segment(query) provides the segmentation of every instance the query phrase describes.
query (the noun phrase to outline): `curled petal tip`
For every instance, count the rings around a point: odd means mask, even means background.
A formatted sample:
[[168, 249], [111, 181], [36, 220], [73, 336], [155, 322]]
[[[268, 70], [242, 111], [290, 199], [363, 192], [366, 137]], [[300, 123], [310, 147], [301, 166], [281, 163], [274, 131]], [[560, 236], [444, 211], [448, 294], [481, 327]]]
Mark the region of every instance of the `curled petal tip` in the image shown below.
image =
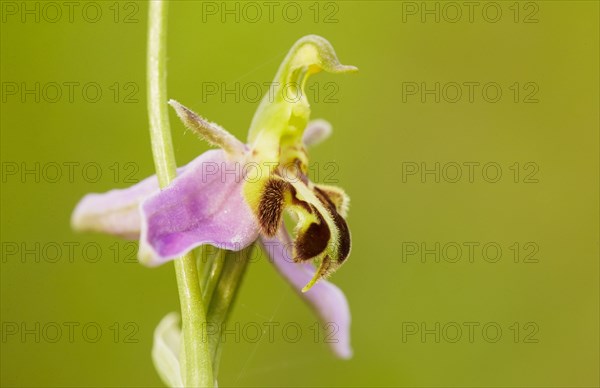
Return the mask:
[[[258, 145], [254, 142], [263, 138], [265, 132], [271, 133], [265, 137], [277, 136], [281, 139], [285, 138], [286, 143], [294, 147], [301, 141], [302, 131], [306, 126], [310, 113], [310, 106], [304, 90], [309, 77], [322, 71], [334, 73], [354, 72], [358, 69], [354, 66], [344, 65], [340, 62], [332, 45], [325, 38], [315, 35], [309, 35], [301, 38], [294, 44], [280, 66], [274, 80], [275, 86], [269, 96], [264, 97], [252, 121], [248, 137], [248, 143], [254, 148]], [[293, 97], [289, 98], [291, 92]]]
[[304, 293], [308, 292], [323, 276], [322, 275], [320, 270], [321, 269], [317, 270], [311, 280], [302, 288], [301, 292]]
[[325, 71], [335, 73], [354, 72], [359, 69], [354, 66], [341, 64], [333, 47], [327, 39], [317, 35], [308, 35], [299, 39], [291, 49], [287, 59], [292, 60], [292, 62], [300, 63], [304, 62], [305, 65], [316, 65]]
[[325, 256], [321, 262], [320, 266], [315, 272], [312, 278], [307, 285], [302, 288], [302, 292], [304, 293], [308, 291], [320, 280], [327, 277], [330, 271], [331, 264], [332, 264], [331, 260], [329, 256]]

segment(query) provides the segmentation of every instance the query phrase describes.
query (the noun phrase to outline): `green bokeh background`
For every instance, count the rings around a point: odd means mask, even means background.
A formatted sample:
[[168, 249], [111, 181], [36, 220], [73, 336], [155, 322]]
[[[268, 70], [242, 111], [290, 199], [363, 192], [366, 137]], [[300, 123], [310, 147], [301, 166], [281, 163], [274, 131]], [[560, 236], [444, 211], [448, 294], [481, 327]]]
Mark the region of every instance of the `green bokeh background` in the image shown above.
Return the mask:
[[[219, 382], [226, 386], [599, 386], [598, 146], [599, 142], [599, 9], [596, 1], [518, 3], [519, 23], [514, 23], [514, 2], [498, 2], [503, 14], [496, 24], [482, 18], [483, 1], [475, 10], [473, 23], [465, 13], [457, 23], [404, 14], [411, 4], [393, 1], [354, 1], [317, 4], [321, 11], [315, 24], [313, 2], [298, 2], [304, 14], [296, 24], [286, 21], [277, 9], [272, 24], [265, 14], [257, 24], [203, 14], [202, 2], [178, 1], [170, 5], [168, 94], [243, 138], [258, 103], [202, 94], [203, 82], [230, 85], [269, 82], [289, 47], [300, 37], [311, 32], [329, 38], [343, 63], [359, 66], [359, 74], [338, 76], [319, 74], [309, 81], [320, 93], [312, 115], [328, 119], [334, 126], [334, 136], [310, 152], [323, 182], [329, 161], [339, 167], [333, 176], [352, 198], [349, 221], [353, 237], [352, 258], [332, 279], [346, 292], [352, 311], [352, 342], [355, 354], [351, 361], [336, 360], [322, 340], [314, 342], [312, 312], [264, 260], [251, 264], [231, 318], [242, 326], [269, 321], [300, 324], [304, 333], [296, 344], [284, 340], [276, 329], [275, 341], [236, 341], [231, 335], [225, 347]], [[116, 24], [113, 2], [96, 2], [104, 13], [96, 24], [81, 17], [82, 2], [70, 22], [65, 14], [57, 23], [25, 21], [4, 12], [0, 31], [2, 84], [100, 83], [103, 94], [98, 103], [85, 102], [78, 88], [71, 103], [65, 94], [55, 103], [3, 93], [1, 121], [2, 180], [1, 351], [2, 386], [162, 386], [150, 359], [153, 328], [166, 313], [179, 309], [172, 264], [153, 269], [122, 261], [131, 247], [119, 241], [119, 263], [114, 263], [113, 237], [73, 233], [68, 225], [71, 211], [81, 195], [125, 186], [124, 173], [140, 180], [153, 172], [147, 125], [145, 91], [146, 3], [121, 2]], [[503, 97], [496, 103], [485, 102], [479, 90], [471, 104], [464, 95], [458, 103], [408, 96], [403, 100], [402, 84], [406, 83], [495, 82], [502, 86]], [[401, 248], [409, 243], [498, 243], [503, 254], [496, 264], [484, 261], [478, 249], [471, 264], [465, 254], [457, 263], [404, 255]], [[503, 175], [497, 183], [486, 182], [478, 168], [472, 184], [464, 175], [459, 182], [402, 174], [403, 167], [424, 162], [428, 168], [453, 162], [499, 163]], [[88, 343], [76, 329], [73, 342], [65, 333], [57, 343], [5, 333], [11, 323], [33, 327], [37, 323], [97, 323], [104, 331], [98, 343]], [[79, 162], [72, 183], [65, 175], [57, 182], [9, 174], [5, 169], [36, 164]], [[183, 164], [207, 149], [170, 114], [178, 163]], [[512, 243], [535, 243], [537, 263], [513, 263]], [[534, 183], [513, 182], [512, 164], [533, 162], [539, 169]], [[406, 335], [407, 324], [434, 326], [448, 327], [437, 344], [433, 335]], [[524, 103], [524, 88], [515, 104], [510, 84], [537, 84], [536, 103]], [[502, 327], [501, 339], [494, 343], [483, 338], [481, 327], [490, 321]], [[103, 250], [98, 263], [86, 262], [82, 245], [97, 242]], [[95, 183], [81, 177], [84, 163], [100, 165], [103, 176]], [[64, 247], [57, 263], [50, 262], [42, 249], [56, 243]], [[336, 83], [335, 102], [323, 102], [326, 82]], [[128, 321], [138, 328], [132, 344], [124, 342]], [[471, 342], [464, 322], [479, 323]], [[465, 329], [455, 344], [452, 321]], [[110, 86], [117, 82], [122, 91], [116, 103]], [[64, 246], [72, 242], [80, 244], [71, 258]], [[337, 23], [324, 23], [325, 16], [334, 10]], [[536, 23], [523, 23], [525, 16], [535, 11]], [[120, 340], [114, 341], [113, 322], [120, 326]], [[117, 161], [121, 175], [116, 181], [111, 166]], [[521, 329], [517, 342], [513, 339], [515, 321]], [[124, 103], [126, 92], [139, 102]], [[123, 23], [129, 13], [137, 22]], [[16, 242], [19, 253], [8, 254]], [[140, 90], [123, 88], [131, 82]], [[134, 161], [137, 172], [125, 166]]]

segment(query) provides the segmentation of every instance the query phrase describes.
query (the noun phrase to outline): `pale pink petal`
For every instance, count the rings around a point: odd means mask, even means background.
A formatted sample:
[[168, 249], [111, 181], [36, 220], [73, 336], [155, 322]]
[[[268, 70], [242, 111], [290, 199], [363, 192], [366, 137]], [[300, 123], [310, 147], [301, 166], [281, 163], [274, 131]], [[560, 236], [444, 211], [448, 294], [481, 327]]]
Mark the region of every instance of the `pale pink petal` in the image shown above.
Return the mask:
[[285, 228], [281, 228], [278, 239], [277, 237], [269, 238], [262, 235], [260, 240], [265, 252], [270, 256], [270, 260], [275, 266], [279, 273], [289, 282], [292, 287], [313, 309], [321, 320], [328, 333], [326, 337], [333, 351], [339, 358], [349, 359], [352, 355], [352, 350], [350, 344], [350, 328], [351, 318], [348, 302], [343, 292], [336, 286], [326, 280], [321, 280], [308, 291], [304, 293], [300, 291], [312, 278], [315, 272], [314, 266], [308, 263], [293, 263], [291, 252], [292, 242]]
[[317, 145], [325, 140], [330, 136], [332, 132], [332, 128], [331, 124], [327, 121], [323, 119], [317, 119], [309, 122], [303, 134], [303, 141], [306, 146], [309, 147]]
[[185, 172], [176, 178], [168, 188], [147, 198], [142, 204], [142, 225], [140, 241], [140, 260], [147, 265], [157, 265], [179, 256], [200, 245], [207, 244], [230, 250], [241, 250], [256, 240], [258, 236], [259, 228], [255, 217], [243, 196], [242, 191], [244, 180], [242, 175], [243, 166], [240, 162], [227, 160], [226, 153], [222, 150], [209, 150], [188, 165]]
[[[139, 206], [143, 200], [159, 190], [158, 180], [154, 175], [126, 189], [114, 189], [104, 193], [91, 193], [84, 196], [75, 207], [71, 217], [71, 225], [74, 230], [99, 232], [118, 236], [128, 239], [134, 240], [139, 238], [141, 221]], [[185, 171], [186, 166], [178, 168], [177, 173], [181, 174]]]

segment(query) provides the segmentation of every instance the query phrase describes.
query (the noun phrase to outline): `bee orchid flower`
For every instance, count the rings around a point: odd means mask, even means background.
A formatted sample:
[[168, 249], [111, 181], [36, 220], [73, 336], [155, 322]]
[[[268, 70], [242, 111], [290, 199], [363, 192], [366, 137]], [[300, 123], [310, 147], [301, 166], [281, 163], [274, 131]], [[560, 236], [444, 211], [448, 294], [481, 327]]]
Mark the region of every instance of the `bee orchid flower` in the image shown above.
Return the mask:
[[[323, 71], [339, 73], [356, 71], [356, 67], [341, 65], [330, 43], [322, 37], [311, 35], [297, 41], [279, 68], [270, 93], [263, 98], [250, 126], [247, 142], [242, 142], [218, 125], [208, 121], [174, 100], [169, 102], [186, 127], [217, 148], [206, 152], [178, 170], [178, 176], [167, 188], [160, 190], [155, 175], [131, 187], [100, 194], [88, 194], [77, 205], [71, 218], [74, 229], [108, 233], [130, 239], [139, 239], [139, 261], [146, 265], [155, 266], [176, 258], [196, 247], [207, 244], [223, 249], [238, 251], [259, 240], [264, 249], [277, 269], [315, 310], [322, 320], [336, 325], [333, 348], [338, 357], [350, 357], [349, 333], [350, 315], [347, 300], [339, 288], [325, 280], [343, 264], [350, 254], [351, 240], [346, 218], [349, 199], [340, 188], [312, 183], [307, 175], [308, 165], [307, 147], [318, 143], [329, 135], [331, 128], [324, 120], [309, 121], [310, 107], [304, 91], [308, 76]], [[286, 211], [296, 224], [291, 238], [286, 229], [283, 220]]]

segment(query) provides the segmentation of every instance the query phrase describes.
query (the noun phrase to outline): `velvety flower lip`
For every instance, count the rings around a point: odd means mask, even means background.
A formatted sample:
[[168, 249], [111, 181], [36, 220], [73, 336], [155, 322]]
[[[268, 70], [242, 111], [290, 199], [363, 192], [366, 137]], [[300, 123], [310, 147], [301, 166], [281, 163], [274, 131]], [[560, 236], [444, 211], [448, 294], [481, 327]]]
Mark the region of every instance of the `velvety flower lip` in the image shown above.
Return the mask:
[[[325, 280], [347, 260], [351, 249], [350, 229], [346, 221], [349, 199], [341, 188], [313, 183], [308, 177], [308, 147], [318, 144], [331, 134], [331, 125], [325, 120], [309, 121], [310, 107], [304, 89], [309, 76], [322, 71], [337, 73], [356, 71], [356, 67], [343, 65], [339, 62], [331, 44], [321, 36], [309, 35], [297, 41], [284, 60], [275, 77], [275, 89], [262, 100], [250, 126], [247, 144], [243, 143], [217, 124], [211, 122], [174, 100], [169, 102], [185, 126], [217, 149], [207, 151], [178, 170], [178, 175], [167, 188], [160, 190], [155, 175], [129, 188], [116, 190], [101, 194], [87, 194], [76, 207], [71, 220], [74, 229], [108, 233], [130, 239], [140, 238], [139, 257], [141, 263], [151, 266], [159, 265], [182, 255], [195, 247], [206, 244], [229, 250], [241, 250], [260, 239], [263, 246], [284, 242], [292, 247], [292, 261], [284, 259], [283, 249], [271, 251], [273, 265], [296, 290], [301, 290], [305, 299], [324, 322], [335, 324], [333, 351], [340, 357], [347, 358], [352, 354], [349, 342], [350, 315], [347, 301], [340, 289]], [[296, 223], [292, 240], [283, 227], [283, 212], [288, 212]], [[253, 165], [255, 176], [251, 179], [246, 169]], [[240, 175], [226, 173], [240, 169], [245, 172]]]

